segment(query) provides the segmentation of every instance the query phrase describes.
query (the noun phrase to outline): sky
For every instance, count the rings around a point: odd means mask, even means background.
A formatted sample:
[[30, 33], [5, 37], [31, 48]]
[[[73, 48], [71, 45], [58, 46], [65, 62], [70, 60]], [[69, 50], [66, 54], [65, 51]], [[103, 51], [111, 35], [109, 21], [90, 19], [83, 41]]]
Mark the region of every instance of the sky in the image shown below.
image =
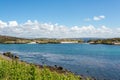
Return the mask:
[[0, 35], [4, 35], [20, 37], [31, 38], [44, 38], [42, 37], [51, 38], [72, 38], [91, 37], [110, 38], [116, 37], [120, 37], [120, 22], [119, 24], [120, 18], [120, 4], [119, 6], [120, 0], [0, 0]]

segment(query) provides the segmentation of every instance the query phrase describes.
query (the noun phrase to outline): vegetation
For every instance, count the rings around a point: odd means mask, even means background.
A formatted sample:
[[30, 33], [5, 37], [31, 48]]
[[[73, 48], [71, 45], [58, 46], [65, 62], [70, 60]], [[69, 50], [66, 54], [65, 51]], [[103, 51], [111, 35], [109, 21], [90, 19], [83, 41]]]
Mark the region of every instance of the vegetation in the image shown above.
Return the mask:
[[68, 72], [64, 73], [59, 73], [55, 71], [51, 71], [49, 68], [45, 67], [41, 68], [38, 66], [36, 66], [32, 64], [28, 64], [24, 62], [19, 61], [15, 59], [8, 60], [0, 56], [0, 80], [90, 80], [89, 78], [83, 79], [83, 78], [79, 76], [75, 76], [74, 74]]
[[25, 43], [29, 43], [31, 41], [29, 39], [21, 38], [14, 37], [6, 36], [1, 36], [0, 34], [0, 43], [8, 44], [12, 44], [10, 43], [14, 44], [18, 44], [21, 43], [19, 44], [23, 43], [21, 44]]
[[112, 38], [110, 39], [101, 39], [93, 40], [89, 40], [88, 43], [95, 44], [107, 44], [111, 45], [116, 44], [120, 44], [120, 38]]
[[[65, 43], [63, 42], [68, 43], [66, 42], [71, 43], [83, 43], [85, 42], [81, 39], [77, 38], [64, 38], [60, 39], [50, 38], [43, 38], [29, 39], [21, 38], [6, 36], [0, 36], [0, 43], [3, 44], [21, 44], [32, 43], [32, 42], [40, 44], [56, 44]], [[88, 41], [87, 42], [91, 44], [107, 44], [111, 45], [115, 44], [120, 45], [120, 38], [113, 38], [109, 39], [94, 39], [96, 40], [92, 39]]]
[[83, 40], [79, 39], [67, 39], [69, 38], [63, 39], [58, 39], [48, 38], [44, 38], [30, 39], [21, 38], [6, 36], [0, 36], [0, 43], [5, 44], [24, 44], [34, 42], [40, 44], [58, 44], [62, 42], [68, 42], [79, 43], [83, 43]]

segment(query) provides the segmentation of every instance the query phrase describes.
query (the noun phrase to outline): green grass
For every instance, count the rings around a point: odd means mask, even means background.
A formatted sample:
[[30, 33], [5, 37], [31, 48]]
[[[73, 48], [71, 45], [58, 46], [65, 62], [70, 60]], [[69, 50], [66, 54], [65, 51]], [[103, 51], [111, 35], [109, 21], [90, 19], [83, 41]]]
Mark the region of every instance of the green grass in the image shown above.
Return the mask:
[[0, 80], [82, 80], [80, 76], [77, 76], [71, 73], [61, 74], [54, 71], [51, 71], [47, 68], [46, 67], [42, 68], [37, 68], [39, 67], [32, 65], [34, 64], [27, 64], [27, 63], [14, 60], [6, 60], [0, 57]]

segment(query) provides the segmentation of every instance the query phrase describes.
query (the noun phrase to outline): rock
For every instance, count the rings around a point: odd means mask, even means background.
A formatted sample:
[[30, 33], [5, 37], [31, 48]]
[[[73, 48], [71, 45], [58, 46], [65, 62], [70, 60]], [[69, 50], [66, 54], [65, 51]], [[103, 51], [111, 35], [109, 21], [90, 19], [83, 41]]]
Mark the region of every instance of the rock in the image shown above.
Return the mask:
[[63, 70], [63, 67], [60, 66], [56, 68], [59, 70]]
[[56, 69], [57, 67], [57, 65], [53, 65], [55, 66]]
[[19, 57], [15, 55], [10, 52], [6, 52], [4, 53], [3, 54], [3, 55], [8, 57], [12, 59], [19, 59]]

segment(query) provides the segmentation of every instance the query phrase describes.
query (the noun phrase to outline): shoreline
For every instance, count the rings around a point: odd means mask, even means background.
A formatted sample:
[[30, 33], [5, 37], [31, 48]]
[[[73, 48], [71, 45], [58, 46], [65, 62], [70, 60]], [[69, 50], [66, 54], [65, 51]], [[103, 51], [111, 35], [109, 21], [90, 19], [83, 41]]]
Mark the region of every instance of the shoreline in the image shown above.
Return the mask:
[[79, 80], [97, 80], [93, 77], [92, 77], [88, 76], [90, 77], [82, 75], [77, 75], [74, 73], [66, 69], [61, 66], [53, 65], [55, 66], [43, 65], [34, 63], [30, 63], [26, 61], [18, 59], [20, 58], [17, 56], [18, 58], [16, 59], [15, 60], [16, 55], [15, 55], [10, 52], [6, 52], [7, 53], [11, 53], [9, 54], [14, 56], [11, 57], [10, 55], [10, 57], [3, 54], [5, 53], [0, 53], [0, 57], [1, 57], [6, 60], [11, 61], [17, 60], [19, 63], [24, 63], [30, 65], [31, 64], [37, 67], [39, 67], [39, 69], [43, 69], [44, 67], [44, 66], [50, 70], [52, 72], [57, 72], [59, 74], [66, 74], [70, 73], [77, 76], [80, 76], [82, 78]]
[[85, 43], [92, 44], [97, 44], [112, 45], [120, 45], [120, 38], [35, 38], [31, 39], [27, 38], [29, 39], [25, 38], [14, 37], [8, 36], [4, 36], [0, 35], [0, 44], [80, 44], [84, 43], [87, 44]]

